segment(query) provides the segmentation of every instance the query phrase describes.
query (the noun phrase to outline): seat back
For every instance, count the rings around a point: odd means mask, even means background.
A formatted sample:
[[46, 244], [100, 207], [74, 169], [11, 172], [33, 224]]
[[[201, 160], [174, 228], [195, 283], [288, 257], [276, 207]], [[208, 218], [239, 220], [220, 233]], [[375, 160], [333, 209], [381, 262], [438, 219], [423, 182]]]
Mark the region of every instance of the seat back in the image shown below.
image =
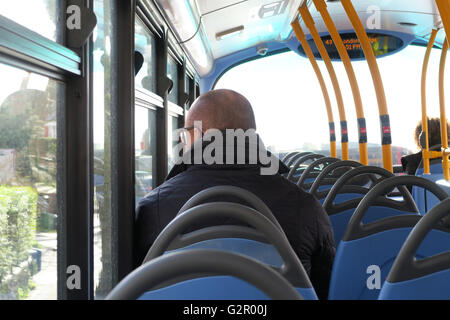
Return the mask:
[[409, 299], [416, 300], [446, 300], [450, 299], [450, 229], [448, 225], [442, 224], [443, 219], [448, 219], [450, 212], [450, 197], [441, 202], [427, 213], [416, 225], [408, 237], [395, 260], [393, 265], [379, 295], [379, 300], [405, 300]]
[[200, 300], [217, 299], [233, 300], [238, 297], [242, 299], [297, 299], [302, 299], [300, 294], [280, 274], [256, 260], [237, 254], [212, 250], [197, 249], [174, 253], [159, 257], [133, 271], [116, 286], [107, 297], [107, 300], [161, 299], [180, 300]]
[[[339, 178], [328, 193], [323, 204], [325, 210], [328, 214], [333, 228], [336, 248], [337, 247], [357, 206], [370, 189], [385, 178], [394, 177], [392, 173], [380, 167], [368, 166], [359, 166], [347, 172]], [[363, 223], [369, 223], [383, 218], [400, 214], [396, 207], [388, 207], [388, 202], [378, 203], [375, 202], [367, 211], [363, 219]], [[367, 179], [371, 182], [365, 186], [361, 185], [361, 181], [365, 182]], [[406, 187], [403, 192], [407, 192]], [[359, 183], [355, 186], [353, 183]]]
[[[446, 199], [446, 193], [435, 184], [425, 179], [412, 176], [399, 176], [385, 179], [371, 189], [359, 204], [349, 222], [343, 237], [338, 246], [331, 277], [329, 299], [345, 299], [356, 300], [361, 299], [372, 300], [377, 299], [381, 288], [403, 243], [412, 229], [421, 217], [411, 198], [399, 202], [388, 198], [387, 194], [395, 188], [406, 185], [417, 185], [432, 192], [441, 199]], [[373, 212], [384, 218], [373, 222], [364, 223], [363, 221], [368, 210], [374, 203], [380, 203], [384, 195], [384, 202], [389, 203], [390, 208], [397, 206], [398, 215], [385, 218], [382, 206]]]
[[302, 188], [306, 191], [309, 191], [313, 183], [323, 169], [330, 164], [340, 161], [339, 159], [331, 157], [324, 157], [318, 159], [310, 164], [303, 172], [297, 181], [297, 185]]
[[[342, 212], [329, 216], [329, 217], [333, 230], [334, 239], [336, 248], [338, 248], [341, 241], [347, 229], [349, 223], [356, 209], [349, 209]], [[390, 217], [400, 215], [405, 213], [404, 211], [393, 208], [380, 206], [370, 206], [367, 210], [365, 215], [363, 219], [363, 223], [369, 223]]]
[[[450, 194], [450, 184], [445, 181], [443, 177], [442, 160], [438, 159], [435, 159], [430, 162], [430, 174], [425, 176], [423, 167], [419, 166], [416, 172], [416, 176], [422, 177], [429, 180], [437, 183], [439, 182], [441, 187], [445, 190]], [[440, 202], [434, 195], [421, 188], [413, 187], [412, 190], [412, 194], [418, 207], [421, 214], [424, 214], [430, 210]]]
[[315, 180], [308, 192], [317, 198], [320, 202], [321, 199], [325, 199], [327, 195], [331, 188], [340, 177], [346, 172], [353, 168], [364, 166], [360, 163], [353, 161], [348, 160], [346, 161], [340, 161], [332, 163], [325, 167], [319, 175]]
[[318, 159], [322, 158], [326, 157], [325, 156], [318, 154], [307, 154], [297, 159], [292, 163], [292, 167], [290, 167], [290, 170], [287, 176], [287, 179], [291, 181], [296, 181], [299, 179], [293, 177], [297, 176], [299, 170], [303, 171], [302, 175], [304, 171], [302, 170], [301, 165], [306, 163], [309, 162], [313, 162]]
[[[233, 203], [216, 202], [199, 205], [182, 213], [169, 223], [154, 242], [147, 255], [144, 263], [149, 261], [163, 254], [168, 250], [178, 249], [184, 251], [194, 248], [212, 248], [244, 254], [275, 267], [279, 266], [278, 271], [298, 290], [308, 299], [318, 299], [316, 295], [306, 272], [297, 256], [291, 247], [284, 232], [278, 228], [267, 218], [254, 209], [241, 205]], [[218, 226], [200, 229], [187, 234], [181, 234], [194, 223], [201, 224], [203, 220], [228, 218], [250, 226], [251, 227], [235, 226]], [[237, 240], [238, 236], [242, 239]]]
[[306, 155], [312, 154], [312, 152], [293, 152], [290, 156], [283, 160], [283, 161], [288, 168], [290, 168], [293, 163], [298, 159]]
[[198, 205], [204, 203], [213, 198], [219, 196], [229, 196], [238, 199], [243, 200], [253, 208], [263, 215], [265, 216], [281, 230], [282, 229], [277, 220], [268, 206], [258, 197], [251, 192], [245, 189], [239, 187], [226, 185], [222, 185], [220, 186], [216, 186], [205, 189], [197, 193], [188, 200], [182, 207], [178, 212], [177, 216], [189, 209]]

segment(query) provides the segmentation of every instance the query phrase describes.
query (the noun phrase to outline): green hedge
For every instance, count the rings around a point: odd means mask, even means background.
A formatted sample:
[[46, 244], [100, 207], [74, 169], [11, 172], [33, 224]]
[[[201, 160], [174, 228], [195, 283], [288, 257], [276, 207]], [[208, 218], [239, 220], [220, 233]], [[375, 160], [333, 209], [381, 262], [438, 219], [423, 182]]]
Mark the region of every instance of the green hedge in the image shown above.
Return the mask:
[[9, 274], [11, 268], [12, 260], [11, 248], [9, 242], [8, 235], [8, 231], [7, 200], [5, 196], [0, 196], [0, 281]]
[[11, 273], [13, 268], [28, 258], [30, 249], [32, 248], [35, 237], [36, 229], [36, 221], [37, 191], [30, 187], [11, 187], [1, 186], [0, 189], [0, 284], [5, 276]]

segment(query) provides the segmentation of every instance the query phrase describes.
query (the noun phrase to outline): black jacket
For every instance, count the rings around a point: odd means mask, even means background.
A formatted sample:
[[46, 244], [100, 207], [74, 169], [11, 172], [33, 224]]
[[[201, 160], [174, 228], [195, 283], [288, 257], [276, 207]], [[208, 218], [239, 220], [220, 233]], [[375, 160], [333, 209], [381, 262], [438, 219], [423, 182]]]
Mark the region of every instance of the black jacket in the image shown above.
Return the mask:
[[[422, 151], [419, 151], [419, 152], [412, 154], [404, 156], [401, 158], [401, 162], [403, 170], [406, 174], [411, 175], [415, 175], [417, 170], [419, 167], [423, 168], [423, 166], [422, 159], [423, 161]], [[434, 145], [430, 147], [429, 148], [430, 151], [440, 151], [441, 149], [441, 145]]]
[[415, 175], [416, 172], [419, 166], [422, 161], [422, 153], [420, 150], [420, 152], [401, 157], [401, 162], [403, 171], [409, 175]]
[[[304, 266], [318, 295], [319, 299], [326, 299], [328, 295], [329, 284], [335, 252], [333, 233], [328, 216], [320, 204], [314, 197], [280, 175], [288, 171], [287, 167], [278, 160], [279, 164], [279, 172], [274, 175], [261, 175], [260, 170], [263, 165], [259, 162], [255, 164], [207, 165], [203, 164], [177, 165], [173, 168], [165, 183], [155, 189], [138, 204], [135, 228], [136, 267], [142, 262], [147, 252], [158, 235], [164, 228], [176, 215], [185, 202], [197, 193], [209, 187], [220, 185], [230, 185], [240, 187], [248, 190], [263, 200], [266, 205], [270, 208], [284, 230], [291, 245]], [[211, 201], [230, 201], [225, 196]], [[218, 224], [230, 222], [220, 221], [214, 221]]]

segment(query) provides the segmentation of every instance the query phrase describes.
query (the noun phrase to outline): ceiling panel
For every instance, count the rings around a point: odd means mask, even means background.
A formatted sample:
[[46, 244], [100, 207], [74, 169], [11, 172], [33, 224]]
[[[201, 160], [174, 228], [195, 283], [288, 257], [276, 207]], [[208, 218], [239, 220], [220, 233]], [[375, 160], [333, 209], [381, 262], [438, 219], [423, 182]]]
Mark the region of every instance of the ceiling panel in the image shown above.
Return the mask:
[[[438, 11], [437, 10], [434, 0], [367, 0], [353, 0], [352, 2], [355, 8], [358, 12], [362, 12], [366, 11], [370, 8], [374, 7], [378, 7], [382, 10], [387, 11], [395, 11], [423, 13], [434, 14]], [[338, 13], [346, 14], [340, 2], [338, 1], [336, 2], [327, 2], [328, 9], [331, 13], [340, 14]], [[311, 5], [312, 9], [315, 5]], [[314, 10], [311, 10], [312, 13]]]
[[[431, 33], [432, 28], [434, 28], [437, 20], [437, 16], [428, 14], [412, 13], [403, 13], [395, 11], [381, 11], [380, 16], [380, 27], [379, 29], [410, 34], [413, 34], [419, 37], [424, 37]], [[342, 31], [352, 30], [353, 28], [348, 18], [345, 13], [340, 14], [334, 14], [332, 18], [339, 30]], [[326, 26], [321, 18], [315, 16], [316, 27], [320, 33], [328, 33]], [[368, 21], [371, 15], [364, 11], [362, 12], [358, 12], [358, 15], [363, 22]], [[308, 30], [302, 22], [302, 26], [306, 34], [310, 34]], [[404, 22], [416, 24], [416, 26], [412, 25], [405, 25], [399, 23], [406, 23]], [[371, 30], [367, 26], [369, 24], [366, 24], [366, 29]]]
[[[183, 45], [190, 48], [193, 53], [193, 59], [199, 60], [198, 64], [201, 68], [201, 74], [207, 73], [211, 68], [214, 60], [232, 53], [272, 41], [284, 41], [293, 36], [290, 23], [295, 18], [301, 0], [157, 0], [165, 12], [180, 39], [186, 40], [195, 35], [189, 42]], [[380, 14], [380, 24], [378, 29], [410, 34], [425, 38], [430, 34], [432, 29], [440, 25], [440, 19], [434, 0], [352, 0], [360, 18], [365, 24], [367, 29], [371, 29], [366, 22], [375, 14]], [[353, 30], [340, 1], [327, 2], [329, 11], [339, 31]], [[320, 15], [316, 10], [311, 0], [308, 0], [311, 13], [316, 23], [317, 28], [320, 33], [328, 33]], [[220, 39], [216, 35], [238, 27], [242, 29], [226, 38]], [[411, 23], [417, 25], [400, 25], [401, 22]], [[201, 16], [201, 29], [197, 27]], [[302, 24], [306, 34], [310, 33]], [[196, 35], [196, 29], [201, 31]]]
[[[202, 19], [213, 54], [216, 59], [236, 51], [242, 50], [256, 45], [262, 43], [276, 40], [281, 41], [287, 39], [291, 32], [290, 22], [294, 17], [300, 4], [301, 0], [284, 0], [280, 1], [268, 0], [250, 0], [246, 1], [242, 1], [235, 5], [204, 15]], [[244, 27], [241, 32], [225, 39], [218, 39], [217, 34], [237, 27]], [[200, 5], [205, 1], [199, 1]]]
[[197, 6], [199, 9], [201, 14], [203, 14], [221, 9], [222, 8], [231, 6], [249, 1], [247, 0], [196, 0], [197, 2]]

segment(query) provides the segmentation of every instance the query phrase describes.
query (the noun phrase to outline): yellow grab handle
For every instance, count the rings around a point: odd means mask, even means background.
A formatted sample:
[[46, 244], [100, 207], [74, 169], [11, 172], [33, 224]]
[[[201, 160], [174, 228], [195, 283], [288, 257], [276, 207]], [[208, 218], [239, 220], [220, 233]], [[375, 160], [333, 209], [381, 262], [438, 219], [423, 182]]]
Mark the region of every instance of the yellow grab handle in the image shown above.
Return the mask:
[[301, 44], [314, 70], [319, 82], [323, 95], [325, 102], [328, 118], [330, 129], [330, 151], [331, 157], [337, 158], [336, 139], [335, 137], [334, 120], [331, 103], [326, 85], [322, 74], [312, 51], [306, 39], [306, 37], [299, 23], [297, 17], [291, 24], [292, 27], [297, 38]]
[[349, 160], [348, 137], [347, 124], [344, 103], [341, 91], [337, 77], [333, 66], [331, 60], [319, 34], [317, 30], [313, 19], [307, 7], [303, 5], [299, 10], [301, 16], [305, 24], [310, 31], [316, 45], [325, 64], [330, 76], [332, 82], [336, 97], [339, 113], [341, 125], [341, 137], [342, 159], [345, 160]]
[[368, 165], [367, 140], [367, 135], [365, 118], [364, 114], [363, 105], [359, 88], [355, 73], [349, 56], [347, 50], [337, 29], [327, 9], [327, 6], [324, 0], [312, 0], [315, 6], [321, 15], [326, 26], [338, 51], [338, 52], [346, 70], [349, 80], [353, 95], [358, 122], [359, 143], [360, 157], [360, 162], [365, 165]]
[[424, 174], [430, 174], [430, 161], [428, 150], [429, 152], [429, 146], [428, 123], [427, 111], [426, 90], [426, 86], [427, 72], [430, 55], [437, 35], [437, 30], [433, 28], [430, 38], [425, 55], [422, 72], [421, 85], [421, 92], [422, 114], [422, 130], [425, 135], [426, 144], [424, 149], [422, 153], [423, 159], [424, 170]]
[[386, 97], [381, 76], [373, 49], [364, 27], [357, 13], [350, 0], [341, 0], [344, 9], [351, 22], [359, 40], [369, 67], [373, 80], [376, 93], [379, 110], [381, 126], [382, 139], [383, 167], [387, 170], [393, 172], [391, 140], [391, 130]]

